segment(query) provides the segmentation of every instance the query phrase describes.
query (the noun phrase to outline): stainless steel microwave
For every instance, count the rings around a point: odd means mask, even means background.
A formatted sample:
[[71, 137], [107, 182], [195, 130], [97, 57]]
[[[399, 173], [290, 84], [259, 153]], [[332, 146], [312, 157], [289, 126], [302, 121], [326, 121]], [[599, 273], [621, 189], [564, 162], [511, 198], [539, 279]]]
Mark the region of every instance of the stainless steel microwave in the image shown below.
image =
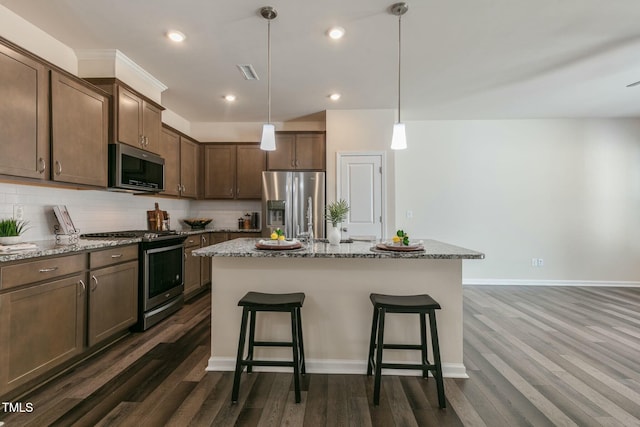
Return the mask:
[[125, 144], [117, 143], [115, 144], [109, 144], [109, 189], [114, 190], [125, 190], [141, 192], [159, 192], [164, 191], [165, 186], [164, 181], [165, 176], [164, 171], [165, 162], [163, 158], [152, 153], [147, 152]]

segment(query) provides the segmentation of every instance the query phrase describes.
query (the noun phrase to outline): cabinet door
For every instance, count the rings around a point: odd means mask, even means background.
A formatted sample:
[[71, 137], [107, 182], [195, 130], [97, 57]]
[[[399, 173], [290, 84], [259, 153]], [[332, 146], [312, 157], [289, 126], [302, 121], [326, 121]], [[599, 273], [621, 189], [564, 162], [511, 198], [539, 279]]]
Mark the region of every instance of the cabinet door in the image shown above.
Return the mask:
[[143, 149], [154, 153], [158, 153], [160, 143], [161, 123], [161, 111], [153, 105], [143, 100], [142, 109], [142, 135], [144, 136]]
[[84, 273], [75, 276], [7, 293], [0, 295], [0, 360], [0, 395], [48, 371], [82, 352], [84, 347], [84, 332], [86, 301], [85, 285], [83, 281]]
[[117, 91], [117, 101], [118, 105], [117, 112], [117, 142], [121, 142], [139, 148], [144, 148], [142, 141], [142, 124], [143, 101], [139, 96], [119, 85]]
[[[187, 247], [185, 249], [185, 263], [184, 286], [184, 293], [185, 297], [188, 297], [199, 290], [201, 285], [201, 278], [200, 274], [201, 272], [200, 257], [193, 256], [192, 252], [201, 246], [197, 243], [195, 246]], [[195, 236], [194, 241], [197, 237], [199, 240], [199, 237]], [[189, 245], [188, 241], [184, 244]]]
[[96, 270], [90, 272], [89, 288], [88, 346], [92, 346], [129, 327], [137, 322], [138, 280], [138, 261], [134, 261]]
[[81, 84], [70, 78], [56, 72], [51, 72], [51, 80], [52, 108], [51, 112], [53, 180], [63, 182], [106, 187], [107, 183], [108, 106], [108, 98]]
[[276, 150], [274, 151], [267, 152], [267, 162], [268, 170], [291, 170], [295, 169], [295, 134], [276, 134]]
[[228, 240], [229, 240], [228, 235], [226, 232], [213, 232], [212, 234], [211, 232], [210, 243], [211, 245], [224, 242]]
[[241, 199], [261, 199], [262, 195], [262, 173], [266, 168], [266, 153], [256, 145], [237, 145], [237, 152], [236, 189], [236, 198]]
[[3, 153], [0, 157], [0, 174], [4, 174], [25, 177], [47, 179], [49, 175], [47, 169], [49, 162], [48, 90], [48, 72], [42, 64], [7, 47], [0, 45], [0, 142]]
[[[204, 286], [208, 285], [211, 281], [211, 257], [200, 257], [201, 269], [201, 285]], [[212, 244], [211, 241], [211, 233], [205, 233], [201, 235], [201, 247], [203, 248]]]
[[197, 198], [198, 194], [197, 178], [199, 173], [198, 160], [199, 144], [186, 138], [182, 137], [180, 139], [180, 143], [181, 157], [180, 155], [182, 193], [180, 194], [184, 197]]
[[325, 170], [326, 160], [325, 136], [322, 134], [298, 134], [296, 137], [296, 159], [295, 161], [296, 169], [310, 170]]
[[176, 196], [180, 196], [180, 139], [179, 135], [163, 127], [161, 134], [160, 144], [158, 154], [165, 159], [165, 190], [163, 194]]
[[205, 147], [205, 184], [204, 197], [208, 199], [233, 199], [235, 195], [236, 153], [236, 147], [233, 145], [209, 145]]

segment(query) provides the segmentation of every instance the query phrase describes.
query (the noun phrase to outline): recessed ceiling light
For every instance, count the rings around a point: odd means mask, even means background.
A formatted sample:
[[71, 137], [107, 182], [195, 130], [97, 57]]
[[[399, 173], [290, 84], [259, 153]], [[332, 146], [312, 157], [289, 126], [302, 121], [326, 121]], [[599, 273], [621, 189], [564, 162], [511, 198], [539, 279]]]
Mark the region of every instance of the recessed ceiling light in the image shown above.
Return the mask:
[[236, 96], [232, 94], [228, 94], [224, 96], [224, 99], [229, 102], [232, 102], [236, 100]]
[[340, 39], [344, 36], [345, 32], [345, 29], [341, 27], [337, 26], [330, 28], [327, 33], [330, 38], [336, 40]]
[[332, 101], [336, 101], [340, 99], [341, 98], [341, 94], [337, 93], [332, 93], [334, 94], [329, 95], [329, 97]]
[[183, 42], [186, 38], [186, 36], [181, 32], [176, 30], [172, 30], [167, 33], [167, 37], [171, 40], [178, 43]]

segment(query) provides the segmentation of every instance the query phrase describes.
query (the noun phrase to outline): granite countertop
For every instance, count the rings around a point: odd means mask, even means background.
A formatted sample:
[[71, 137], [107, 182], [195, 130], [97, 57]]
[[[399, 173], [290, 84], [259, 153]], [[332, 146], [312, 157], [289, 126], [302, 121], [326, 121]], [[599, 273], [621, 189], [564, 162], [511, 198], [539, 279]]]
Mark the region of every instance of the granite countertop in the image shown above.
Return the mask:
[[65, 254], [90, 250], [96, 250], [111, 247], [133, 244], [137, 244], [142, 240], [138, 238], [99, 239], [84, 239], [80, 238], [77, 243], [71, 244], [59, 244], [54, 240], [48, 240], [28, 242], [37, 245], [37, 248], [18, 251], [14, 251], [0, 252], [0, 263], [25, 259]]
[[397, 258], [420, 259], [484, 259], [484, 254], [476, 251], [433, 240], [423, 239], [424, 251], [414, 252], [399, 252], [381, 251], [374, 248], [377, 242], [367, 241], [355, 241], [351, 243], [342, 243], [336, 246], [318, 242], [311, 244], [303, 243], [302, 248], [293, 250], [259, 250], [255, 246], [260, 239], [254, 238], [241, 238], [209, 246], [193, 251], [193, 255], [199, 256], [222, 257], [271, 257], [304, 258]]
[[223, 233], [260, 233], [262, 229], [248, 229], [226, 228], [218, 228], [192, 229], [185, 228], [176, 231], [181, 234], [192, 235], [196, 234], [200, 234], [212, 232], [214, 233], [218, 232]]

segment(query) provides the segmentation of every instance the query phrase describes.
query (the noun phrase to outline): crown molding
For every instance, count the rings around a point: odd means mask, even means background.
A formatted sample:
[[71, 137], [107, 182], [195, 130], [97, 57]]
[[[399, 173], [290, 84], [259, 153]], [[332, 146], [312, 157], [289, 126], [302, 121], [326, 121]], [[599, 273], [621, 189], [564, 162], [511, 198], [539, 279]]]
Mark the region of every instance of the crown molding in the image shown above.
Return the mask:
[[[127, 68], [139, 78], [152, 87], [160, 92], [167, 91], [168, 87], [120, 51], [117, 49], [77, 49], [75, 52], [79, 62], [86, 61], [96, 62], [97, 61], [113, 64], [113, 76], [108, 76], [119, 78], [118, 73], [118, 66], [121, 65]], [[95, 77], [93, 76], [84, 76], [87, 77]]]

